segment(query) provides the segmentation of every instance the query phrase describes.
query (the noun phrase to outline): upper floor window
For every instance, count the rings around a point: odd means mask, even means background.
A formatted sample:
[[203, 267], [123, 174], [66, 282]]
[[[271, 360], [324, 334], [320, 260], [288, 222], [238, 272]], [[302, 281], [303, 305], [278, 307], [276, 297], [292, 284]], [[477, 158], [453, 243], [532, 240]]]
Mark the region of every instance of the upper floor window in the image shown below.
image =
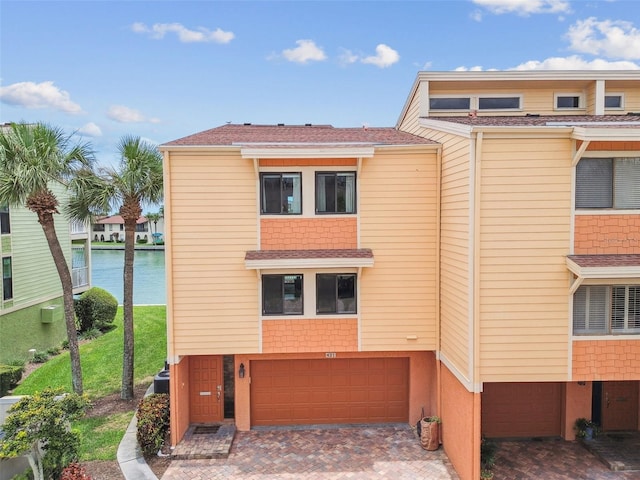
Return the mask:
[[555, 109], [577, 109], [584, 108], [583, 103], [583, 96], [580, 94], [555, 94]]
[[355, 172], [318, 172], [316, 175], [316, 213], [356, 213], [356, 176]]
[[606, 109], [623, 109], [623, 94], [609, 94], [611, 95], [606, 95], [604, 101], [604, 105]]
[[574, 293], [573, 312], [573, 334], [609, 334], [640, 333], [640, 286], [582, 286]]
[[357, 312], [356, 305], [356, 289], [357, 283], [356, 274], [316, 274], [316, 301], [317, 305], [316, 312], [319, 314], [343, 314], [341, 313], [353, 314]]
[[471, 101], [470, 97], [431, 97], [429, 100], [430, 110], [469, 110], [471, 107]]
[[301, 183], [301, 173], [260, 173], [261, 193], [261, 214], [300, 214], [302, 210]]
[[93, 226], [93, 230], [99, 232], [104, 232], [105, 230], [105, 225], [103, 224], [94, 224]]
[[11, 233], [10, 225], [10, 221], [9, 206], [0, 206], [0, 234], [7, 234]]
[[303, 276], [299, 274], [293, 274], [289, 275], [262, 275], [262, 311], [263, 315], [299, 315], [303, 314]]
[[11, 257], [2, 257], [2, 266], [3, 288], [3, 300], [9, 300], [13, 298], [13, 293], [12, 270], [12, 261]]
[[581, 159], [576, 168], [576, 208], [603, 208], [626, 209], [640, 209], [640, 164], [640, 158], [592, 159]]
[[521, 100], [519, 96], [497, 96], [495, 97], [480, 97], [478, 100], [478, 110], [507, 110], [520, 109]]

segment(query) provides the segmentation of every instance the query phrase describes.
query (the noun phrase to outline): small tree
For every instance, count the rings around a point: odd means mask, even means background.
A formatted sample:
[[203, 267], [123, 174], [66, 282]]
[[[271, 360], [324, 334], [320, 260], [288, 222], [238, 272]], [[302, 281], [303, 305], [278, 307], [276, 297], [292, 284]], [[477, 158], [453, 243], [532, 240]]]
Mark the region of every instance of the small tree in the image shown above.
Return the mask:
[[11, 407], [2, 429], [5, 435], [0, 441], [0, 459], [27, 456], [35, 480], [44, 480], [44, 463], [59, 472], [72, 461], [77, 459], [79, 440], [78, 434], [70, 429], [70, 422], [80, 417], [89, 404], [86, 397], [75, 394], [63, 394], [63, 389], [48, 389], [34, 395], [24, 397]]

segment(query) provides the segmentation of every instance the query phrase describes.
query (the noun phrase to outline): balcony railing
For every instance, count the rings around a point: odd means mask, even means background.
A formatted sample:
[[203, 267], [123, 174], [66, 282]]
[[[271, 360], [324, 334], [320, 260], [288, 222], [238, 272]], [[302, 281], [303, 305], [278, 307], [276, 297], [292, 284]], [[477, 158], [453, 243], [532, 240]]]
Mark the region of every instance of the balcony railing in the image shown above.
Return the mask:
[[76, 221], [74, 221], [70, 223], [70, 230], [71, 234], [83, 234], [87, 233], [87, 229], [85, 224], [82, 222]]
[[89, 285], [89, 267], [82, 267], [80, 268], [73, 268], [71, 273], [72, 275], [72, 280], [73, 288], [77, 288]]

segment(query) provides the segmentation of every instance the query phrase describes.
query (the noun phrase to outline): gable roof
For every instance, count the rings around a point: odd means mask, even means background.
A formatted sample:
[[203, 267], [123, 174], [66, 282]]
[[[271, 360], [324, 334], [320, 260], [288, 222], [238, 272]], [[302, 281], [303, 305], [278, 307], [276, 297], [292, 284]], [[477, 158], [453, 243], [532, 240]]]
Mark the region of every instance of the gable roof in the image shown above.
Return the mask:
[[[124, 224], [124, 218], [120, 215], [113, 215], [109, 216], [103, 217], [98, 217], [95, 223], [98, 224]], [[137, 219], [136, 224], [140, 224], [144, 223], [148, 221], [146, 217], [142, 216]]]
[[219, 146], [286, 147], [349, 146], [436, 145], [437, 142], [404, 132], [391, 127], [359, 128], [336, 128], [330, 125], [281, 125], [228, 124], [162, 144], [161, 147], [184, 146]]

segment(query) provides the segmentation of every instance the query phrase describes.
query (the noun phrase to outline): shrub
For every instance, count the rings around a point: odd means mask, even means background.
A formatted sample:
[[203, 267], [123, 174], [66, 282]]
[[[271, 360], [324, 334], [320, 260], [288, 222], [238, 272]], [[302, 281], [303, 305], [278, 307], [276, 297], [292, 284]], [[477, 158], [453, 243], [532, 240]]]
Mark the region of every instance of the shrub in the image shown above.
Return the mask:
[[75, 308], [79, 330], [82, 332], [95, 328], [101, 330], [106, 328], [111, 325], [115, 318], [117, 311], [118, 303], [116, 298], [107, 291], [98, 287], [93, 287], [82, 294], [75, 302]]
[[44, 363], [49, 359], [49, 355], [47, 352], [43, 351], [38, 351], [34, 353], [32, 358], [31, 363]]
[[17, 385], [21, 378], [24, 370], [24, 366], [18, 366], [0, 365], [0, 397], [4, 396], [7, 392]]
[[164, 442], [165, 437], [169, 430], [169, 418], [170, 414], [169, 401], [169, 395], [165, 394], [151, 394], [141, 400], [136, 413], [137, 421], [137, 439], [141, 449], [145, 455], [153, 455], [160, 450]]
[[83, 466], [75, 462], [70, 464], [62, 470], [60, 480], [91, 480], [91, 477], [87, 474], [86, 470]]
[[139, 244], [147, 244], [148, 242], [148, 238], [139, 238], [135, 241]]
[[56, 356], [61, 353], [59, 352], [61, 351], [60, 347], [55, 347], [55, 346], [48, 349], [47, 349], [46, 353], [50, 356]]
[[102, 332], [98, 329], [94, 327], [93, 327], [81, 333], [79, 337], [80, 339], [89, 340], [97, 338], [102, 335]]

